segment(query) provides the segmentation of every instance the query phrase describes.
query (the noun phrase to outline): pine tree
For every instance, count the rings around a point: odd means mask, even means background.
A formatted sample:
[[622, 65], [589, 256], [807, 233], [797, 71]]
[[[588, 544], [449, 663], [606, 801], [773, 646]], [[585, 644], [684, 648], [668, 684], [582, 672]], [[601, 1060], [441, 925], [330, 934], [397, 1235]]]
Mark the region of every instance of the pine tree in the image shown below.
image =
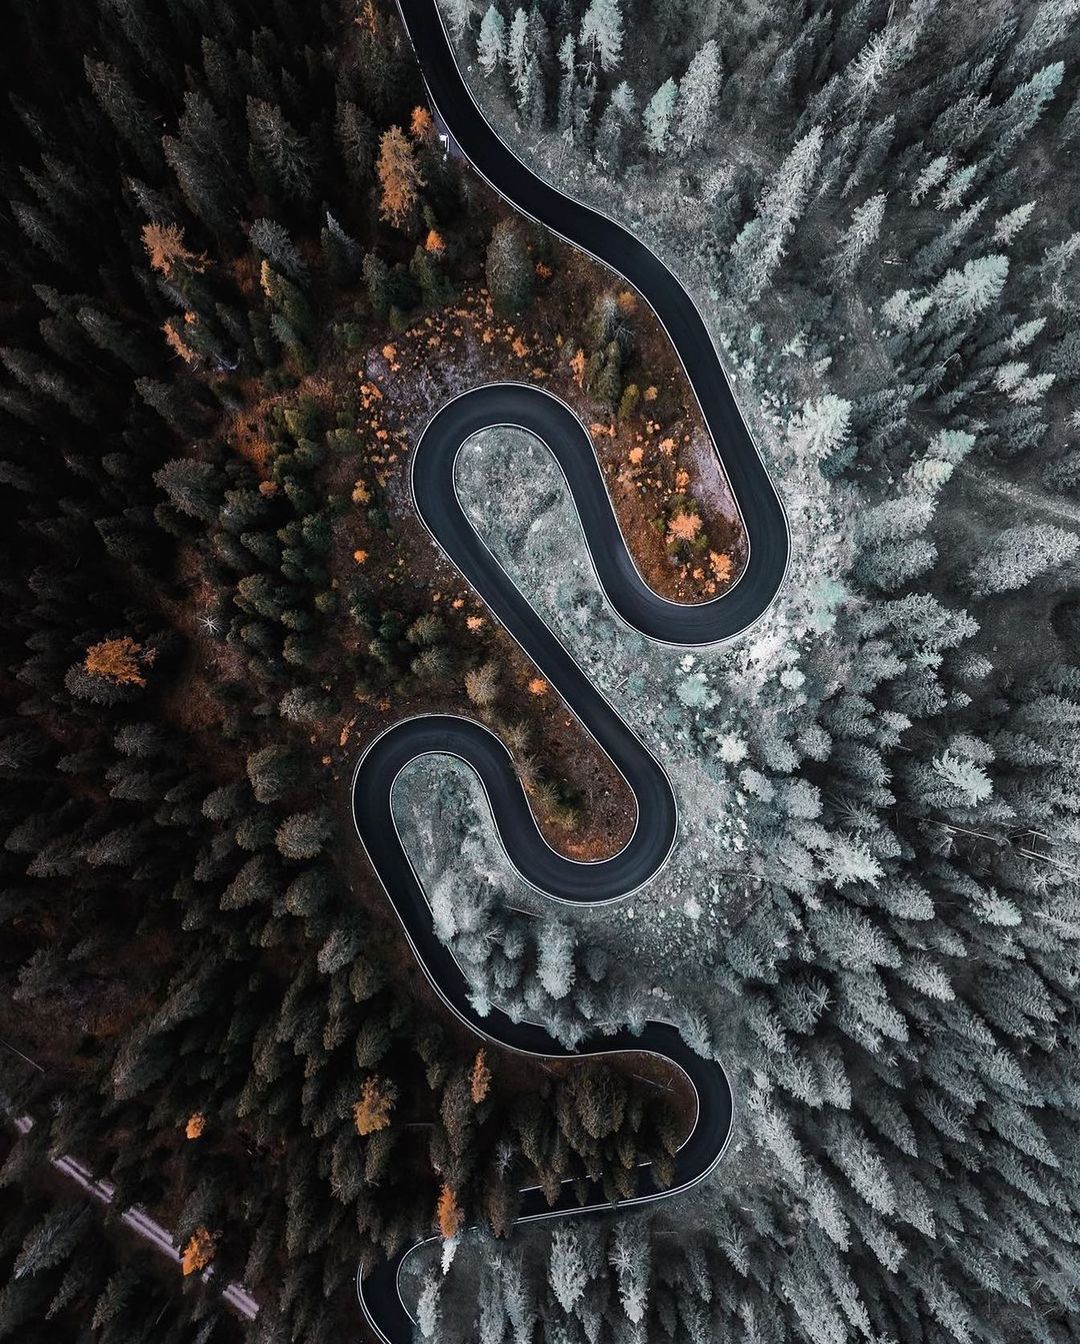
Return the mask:
[[668, 145], [672, 121], [678, 96], [678, 87], [673, 79], [669, 78], [657, 90], [642, 113], [646, 147], [654, 154], [660, 155], [664, 153]]
[[441, 1323], [440, 1282], [434, 1273], [425, 1276], [417, 1303], [417, 1324], [423, 1339], [435, 1339], [439, 1337]]
[[473, 0], [448, 0], [445, 12], [446, 20], [452, 35], [458, 42], [462, 40], [471, 23], [473, 12]]
[[979, 597], [1023, 588], [1035, 578], [1061, 568], [1072, 560], [1080, 549], [1080, 535], [1048, 523], [1029, 522], [1009, 528], [998, 534], [969, 572], [968, 586], [973, 595]]
[[595, 150], [597, 159], [603, 164], [617, 171], [621, 167], [630, 137], [631, 127], [636, 123], [636, 107], [632, 90], [627, 82], [623, 81], [615, 88], [600, 120], [597, 134]]
[[597, 60], [604, 73], [609, 74], [618, 68], [621, 62], [623, 39], [623, 23], [620, 0], [591, 0], [582, 18], [578, 39], [580, 47], [593, 60]]
[[481, 22], [477, 47], [478, 61], [485, 74], [490, 77], [506, 61], [507, 37], [505, 21], [493, 2], [485, 12]]
[[823, 134], [821, 127], [815, 127], [795, 145], [774, 176], [762, 197], [757, 216], [743, 228], [730, 251], [735, 289], [750, 299], [758, 297], [781, 260], [791, 233], [806, 204], [819, 165]]
[[527, 43], [528, 31], [528, 16], [523, 8], [519, 7], [515, 10], [511, 23], [507, 40], [506, 61], [510, 85], [515, 97], [519, 110], [523, 110], [529, 95], [528, 75], [530, 54]]
[[360, 247], [338, 222], [328, 209], [325, 216], [325, 223], [320, 235], [322, 251], [331, 277], [338, 285], [352, 283], [360, 274], [363, 258]]
[[249, 755], [247, 759], [247, 773], [256, 799], [262, 803], [269, 803], [277, 800], [298, 782], [300, 761], [296, 753], [289, 747], [279, 744], [271, 744]]
[[718, 99], [721, 79], [721, 59], [716, 39], [710, 39], [693, 58], [678, 86], [678, 103], [677, 134], [680, 145], [685, 150], [693, 149], [700, 143]]
[[276, 832], [275, 841], [278, 849], [287, 859], [313, 859], [321, 852], [333, 833], [332, 819], [326, 810], [321, 808], [294, 814], [284, 820]]
[[375, 131], [373, 123], [365, 111], [349, 100], [339, 102], [335, 123], [335, 138], [341, 154], [349, 181], [359, 191], [365, 190], [372, 180], [375, 164]]
[[570, 1313], [583, 1295], [588, 1284], [588, 1280], [576, 1233], [564, 1223], [560, 1222], [556, 1227], [552, 1240], [548, 1272], [549, 1282], [559, 1304], [565, 1312]]
[[287, 200], [307, 200], [314, 186], [315, 158], [310, 143], [285, 118], [280, 108], [262, 99], [247, 97], [247, 118], [251, 144], [249, 158], [252, 174], [265, 193], [272, 198], [279, 195]]
[[837, 278], [843, 282], [849, 281], [856, 273], [867, 254], [877, 241], [883, 219], [886, 200], [885, 193], [879, 193], [853, 210], [849, 226], [841, 236], [834, 265]]
[[153, 112], [135, 93], [121, 72], [111, 65], [83, 56], [86, 76], [95, 97], [116, 131], [134, 150], [143, 169], [153, 178], [160, 174], [162, 165], [161, 135], [155, 133]]
[[267, 219], [256, 219], [248, 230], [252, 245], [276, 269], [294, 281], [301, 282], [307, 277], [307, 265], [285, 228], [275, 221]]
[[538, 944], [538, 977], [545, 990], [552, 998], [563, 999], [569, 994], [575, 978], [574, 953], [574, 935], [569, 925], [551, 921], [544, 928]]

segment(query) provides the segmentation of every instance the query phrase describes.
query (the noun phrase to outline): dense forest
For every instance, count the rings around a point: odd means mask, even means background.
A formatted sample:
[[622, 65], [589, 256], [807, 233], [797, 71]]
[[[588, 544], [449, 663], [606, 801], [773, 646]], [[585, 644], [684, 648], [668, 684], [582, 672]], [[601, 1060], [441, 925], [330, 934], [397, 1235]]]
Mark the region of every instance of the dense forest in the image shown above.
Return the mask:
[[[448, 1277], [421, 1278], [427, 1323], [440, 1341], [789, 1340], [1065, 1341], [1075, 1337], [1080, 1214], [1076, 992], [1080, 922], [1080, 714], [1076, 379], [1080, 366], [1080, 55], [1075, 4], [971, 7], [937, 2], [696, 6], [592, 0], [524, 7], [446, 2], [443, 9], [478, 98], [507, 141], [552, 182], [630, 222], [686, 280], [722, 343], [743, 408], [776, 473], [796, 542], [787, 593], [746, 646], [670, 666], [604, 632], [588, 585], [559, 573], [544, 589], [574, 607], [577, 646], [591, 667], [609, 663], [628, 713], [640, 712], [664, 747], [693, 761], [694, 863], [667, 872], [651, 908], [644, 899], [607, 942], [636, 949], [654, 936], [671, 949], [663, 985], [706, 1017], [704, 1043], [736, 1073], [736, 1141], [707, 1192], [684, 1206], [522, 1234], [514, 1251], [459, 1255]], [[541, 544], [534, 516], [500, 525], [510, 558], [557, 568], [558, 509]], [[642, 971], [628, 951], [610, 961], [627, 1000], [641, 996]], [[671, 936], [671, 915], [692, 895], [717, 916]]]
[[[669, 1208], [509, 1231], [519, 1187], [603, 1174], [613, 1199], [632, 1193], [635, 1162], [665, 1163], [680, 1133], [668, 1092], [604, 1065], [550, 1069], [483, 1050], [439, 1011], [352, 839], [347, 778], [357, 751], [387, 719], [431, 706], [482, 716], [516, 748], [538, 813], [553, 834], [594, 844], [590, 765], [566, 756], [567, 717], [434, 553], [411, 514], [402, 474], [414, 432], [446, 393], [515, 368], [567, 394], [639, 498], [652, 472], [647, 518], [656, 572], [676, 593], [734, 578], [740, 541], [694, 494], [678, 380], [632, 296], [498, 205], [456, 154], [445, 152], [390, 0], [95, 0], [78, 7], [11, 0], [0, 124], [0, 507], [8, 523], [0, 609], [4, 703], [0, 739], [0, 1340], [332, 1341], [361, 1332], [351, 1281], [359, 1261], [437, 1231], [444, 1245], [415, 1275], [420, 1334], [451, 1344], [902, 1341], [1063, 1344], [1075, 1336], [1079, 1262], [1080, 538], [1080, 194], [1080, 12], [1074, 0], [974, 7], [952, 0], [790, 0], [703, 5], [684, 0], [444, 0], [443, 11], [480, 101], [510, 144], [558, 185], [615, 213], [678, 270], [708, 318], [791, 518], [795, 556], [781, 603], [743, 646], [683, 659], [615, 641], [582, 573], [559, 589], [578, 653], [670, 754], [693, 846], [620, 923], [509, 911], [452, 828], [469, 792], [440, 785], [443, 886], [432, 889], [435, 922], [484, 996], [543, 1018], [560, 1036], [643, 1013], [642, 941], [660, 941], [669, 1012], [732, 1072], [737, 1108], [734, 1144], [708, 1188]], [[566, 516], [491, 455], [481, 511], [518, 503], [538, 585], [566, 565]], [[174, 1235], [177, 1264], [119, 1217], [143, 1209]], [[104, 1203], [56, 1164], [67, 1154], [114, 1191]], [[227, 1294], [236, 1282], [260, 1304], [251, 1322]]]
[[[530, 789], [555, 826], [576, 824], [579, 796], [544, 752], [545, 723], [560, 716], [425, 545], [401, 482], [408, 443], [454, 370], [437, 334], [455, 327], [471, 372], [493, 363], [536, 288], [560, 295], [560, 263], [548, 240], [508, 218], [440, 146], [408, 44], [389, 3], [257, 4], [241, 0], [103, 0], [74, 10], [17, 0], [7, 18], [1, 164], [0, 496], [5, 519], [0, 924], [0, 1225], [0, 1338], [15, 1340], [285, 1339], [332, 1340], [361, 1329], [352, 1287], [358, 1262], [438, 1229], [450, 1239], [467, 1219], [507, 1233], [520, 1187], [603, 1175], [613, 1197], [632, 1190], [637, 1160], [664, 1160], [678, 1139], [676, 1114], [657, 1089], [601, 1065], [545, 1071], [492, 1057], [439, 1013], [352, 835], [347, 782], [355, 753], [390, 714], [429, 704], [472, 706], [531, 746]], [[174, 1236], [181, 1265], [160, 1262], [120, 1214], [141, 1208]], [[107, 1206], [62, 1178], [66, 1155], [115, 1191]], [[236, 1280], [260, 1305], [250, 1327], [221, 1290]], [[507, 945], [507, 964], [535, 978], [540, 949]], [[583, 346], [596, 292], [574, 279]], [[539, 331], [560, 297], [537, 299]], [[607, 378], [612, 411], [623, 389]]]

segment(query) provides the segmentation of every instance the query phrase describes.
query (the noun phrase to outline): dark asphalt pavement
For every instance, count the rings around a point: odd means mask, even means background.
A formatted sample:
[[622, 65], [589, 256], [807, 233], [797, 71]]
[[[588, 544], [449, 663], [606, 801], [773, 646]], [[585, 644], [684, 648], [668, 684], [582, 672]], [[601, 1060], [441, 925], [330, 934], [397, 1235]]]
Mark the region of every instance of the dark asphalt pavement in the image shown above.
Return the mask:
[[[749, 542], [749, 565], [734, 590], [710, 603], [684, 607], [661, 599], [643, 583], [625, 547], [587, 432], [561, 400], [534, 388], [508, 383], [478, 388], [441, 407], [422, 435], [413, 458], [413, 492], [418, 511], [440, 545], [621, 771], [637, 799], [638, 825], [622, 852], [603, 862], [584, 864], [565, 859], [546, 846], [506, 750], [484, 726], [452, 716], [425, 716], [396, 724], [371, 744], [357, 766], [352, 789], [357, 832], [428, 978], [448, 1007], [479, 1034], [510, 1048], [547, 1057], [602, 1055], [631, 1050], [651, 1051], [672, 1061], [689, 1077], [699, 1097], [695, 1128], [677, 1156], [674, 1186], [658, 1192], [642, 1167], [639, 1202], [668, 1196], [701, 1180], [718, 1162], [731, 1130], [732, 1095], [722, 1067], [695, 1054], [669, 1022], [649, 1021], [640, 1034], [595, 1035], [570, 1053], [538, 1025], [513, 1021], [496, 1009], [482, 1018], [471, 1005], [462, 973], [433, 930], [431, 911], [392, 822], [391, 793], [395, 777], [408, 762], [429, 752], [451, 753], [471, 764], [485, 785], [502, 843], [519, 872], [539, 889], [564, 900], [595, 903], [624, 897], [656, 873], [670, 852], [677, 829], [677, 808], [665, 772], [517, 590], [469, 524], [453, 488], [454, 461], [463, 442], [480, 429], [509, 423], [539, 436], [556, 456], [567, 478], [601, 585], [611, 605], [630, 626], [655, 639], [682, 646], [714, 643], [741, 633], [769, 606], [785, 575], [790, 540], [782, 507], [735, 403], [706, 327], [685, 291], [660, 260], [623, 228], [541, 182], [513, 156], [485, 122], [461, 79], [433, 0], [398, 0], [432, 99], [458, 144], [491, 184], [518, 208], [603, 260], [632, 283], [657, 312], [677, 348], [743, 515]], [[368, 1322], [388, 1344], [408, 1344], [414, 1326], [397, 1293], [397, 1272], [406, 1251], [358, 1273], [358, 1294]], [[608, 1206], [598, 1188], [583, 1205], [568, 1185], [554, 1209], [537, 1189], [524, 1192], [521, 1217], [531, 1219]]]

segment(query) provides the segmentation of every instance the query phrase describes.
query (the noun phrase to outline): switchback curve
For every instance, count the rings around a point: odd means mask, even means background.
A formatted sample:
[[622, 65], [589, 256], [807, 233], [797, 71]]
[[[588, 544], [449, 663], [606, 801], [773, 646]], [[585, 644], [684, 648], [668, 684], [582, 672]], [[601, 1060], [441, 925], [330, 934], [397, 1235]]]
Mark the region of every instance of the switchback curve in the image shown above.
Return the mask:
[[[640, 887], [662, 867], [676, 838], [678, 815], [672, 788], [660, 765], [527, 602], [469, 523], [454, 488], [454, 463], [463, 443], [482, 429], [503, 425], [524, 428], [548, 445], [566, 477], [592, 561], [606, 597], [622, 620], [656, 641], [681, 646], [712, 644], [745, 632], [771, 604], [785, 576], [790, 544], [784, 511], [736, 404], [707, 329], [688, 295], [660, 260], [621, 226], [540, 181], [504, 146], [482, 117], [458, 69], [434, 0], [397, 0], [433, 102], [461, 149], [490, 183], [515, 206], [618, 271], [637, 288], [658, 315], [678, 352], [739, 507], [747, 534], [748, 563], [736, 587], [709, 603], [684, 605], [668, 602], [646, 586], [626, 549], [588, 433], [569, 407], [551, 394], [520, 384], [493, 384], [448, 401], [434, 416], [417, 442], [411, 474], [416, 509], [438, 543], [618, 768], [635, 796], [638, 817], [632, 837], [618, 854], [604, 861], [580, 864], [554, 852], [540, 834], [509, 754], [499, 740], [479, 723], [454, 716], [431, 715], [405, 720], [386, 730], [364, 751], [353, 777], [353, 814], [358, 834], [424, 972], [446, 1006], [483, 1038], [524, 1053], [552, 1058], [645, 1051], [667, 1058], [685, 1073], [697, 1096], [695, 1128], [676, 1156], [674, 1183], [658, 1190], [643, 1167], [639, 1195], [622, 1207], [675, 1195], [702, 1180], [719, 1162], [731, 1131], [732, 1093], [722, 1066], [694, 1054], [671, 1023], [650, 1020], [642, 1032], [590, 1037], [575, 1051], [566, 1050], [540, 1025], [514, 1021], [496, 1008], [482, 1018], [469, 1001], [466, 983], [452, 955], [434, 934], [430, 907], [393, 822], [392, 790], [406, 764], [427, 753], [453, 754], [472, 766], [483, 783], [506, 854], [524, 878], [545, 893], [564, 901], [599, 903], [618, 899]], [[397, 1291], [404, 1251], [357, 1274], [357, 1294], [368, 1322], [385, 1344], [409, 1344], [414, 1324]], [[568, 1186], [552, 1208], [538, 1188], [524, 1191], [520, 1222], [611, 1207], [596, 1185], [583, 1205]]]

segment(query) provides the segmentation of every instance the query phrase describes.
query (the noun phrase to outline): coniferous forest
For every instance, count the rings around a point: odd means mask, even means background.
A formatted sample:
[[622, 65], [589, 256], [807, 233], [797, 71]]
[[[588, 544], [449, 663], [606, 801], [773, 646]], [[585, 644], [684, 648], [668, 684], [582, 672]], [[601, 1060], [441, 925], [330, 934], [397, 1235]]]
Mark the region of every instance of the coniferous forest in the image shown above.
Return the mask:
[[[269, 1337], [328, 1341], [360, 1330], [352, 1284], [358, 1260], [469, 1216], [507, 1232], [519, 1186], [607, 1170], [614, 1193], [626, 1185], [625, 1151], [662, 1156], [674, 1141], [671, 1109], [602, 1066], [537, 1076], [499, 1066], [437, 1012], [351, 835], [347, 788], [354, 741], [391, 706], [461, 694], [465, 675], [493, 665], [464, 611], [432, 612], [431, 582], [404, 569], [415, 536], [397, 531], [404, 508], [392, 467], [412, 427], [363, 373], [369, 349], [387, 372], [414, 324], [483, 286], [493, 204], [438, 148], [409, 48], [388, 5], [104, 2], [70, 10], [17, 2], [8, 29], [3, 137], [2, 489], [5, 532], [0, 1055], [3, 1106], [0, 1337], [13, 1340], [237, 1338], [240, 1327], [217, 1292], [238, 1279], [265, 1305], [254, 1328]], [[48, 1164], [67, 1153], [116, 1186], [114, 1210], [140, 1206], [173, 1231], [192, 1276], [212, 1261], [216, 1274], [197, 1292], [182, 1292], [105, 1210], [79, 1205]]]
[[545, 836], [578, 858], [618, 848], [630, 815], [611, 769], [422, 530], [408, 498], [409, 448], [432, 411], [454, 391], [505, 376], [532, 380], [565, 396], [587, 423], [641, 572], [672, 598], [712, 596], [737, 579], [746, 545], [723, 488], [702, 475], [694, 404], [663, 333], [619, 279], [512, 212], [442, 140], [392, 0], [10, 0], [0, 110], [0, 676], [0, 1341], [325, 1343], [364, 1336], [353, 1288], [356, 1265], [435, 1233], [442, 1244], [409, 1270], [420, 1337], [452, 1343], [1067, 1344], [1080, 1320], [1080, 445], [1080, 7], [1072, 0], [970, 6], [957, 0], [736, 0], [722, 7], [677, 0], [445, 0], [441, 8], [474, 93], [506, 142], [557, 186], [611, 212], [665, 257], [700, 305], [787, 509], [795, 545], [785, 593], [748, 642], [683, 658], [614, 637], [582, 562], [570, 573], [563, 497], [492, 448], [477, 507], [499, 520], [492, 546], [531, 569], [582, 659], [669, 759], [692, 842], [624, 917], [574, 918], [501, 888], [466, 790], [436, 775], [415, 804], [442, 836], [428, 845], [434, 922], [482, 1001], [542, 1022], [561, 1039], [640, 1020], [653, 993], [699, 1051], [724, 1062], [736, 1097], [734, 1142], [715, 1174], [689, 1201], [512, 1230], [520, 1187], [601, 1179], [613, 1203], [633, 1194], [639, 1162], [665, 1176], [688, 1123], [686, 1095], [640, 1061], [545, 1065], [485, 1047], [445, 1012], [415, 962], [353, 833], [348, 784], [357, 754], [389, 720], [436, 709], [479, 717], [509, 743]]

